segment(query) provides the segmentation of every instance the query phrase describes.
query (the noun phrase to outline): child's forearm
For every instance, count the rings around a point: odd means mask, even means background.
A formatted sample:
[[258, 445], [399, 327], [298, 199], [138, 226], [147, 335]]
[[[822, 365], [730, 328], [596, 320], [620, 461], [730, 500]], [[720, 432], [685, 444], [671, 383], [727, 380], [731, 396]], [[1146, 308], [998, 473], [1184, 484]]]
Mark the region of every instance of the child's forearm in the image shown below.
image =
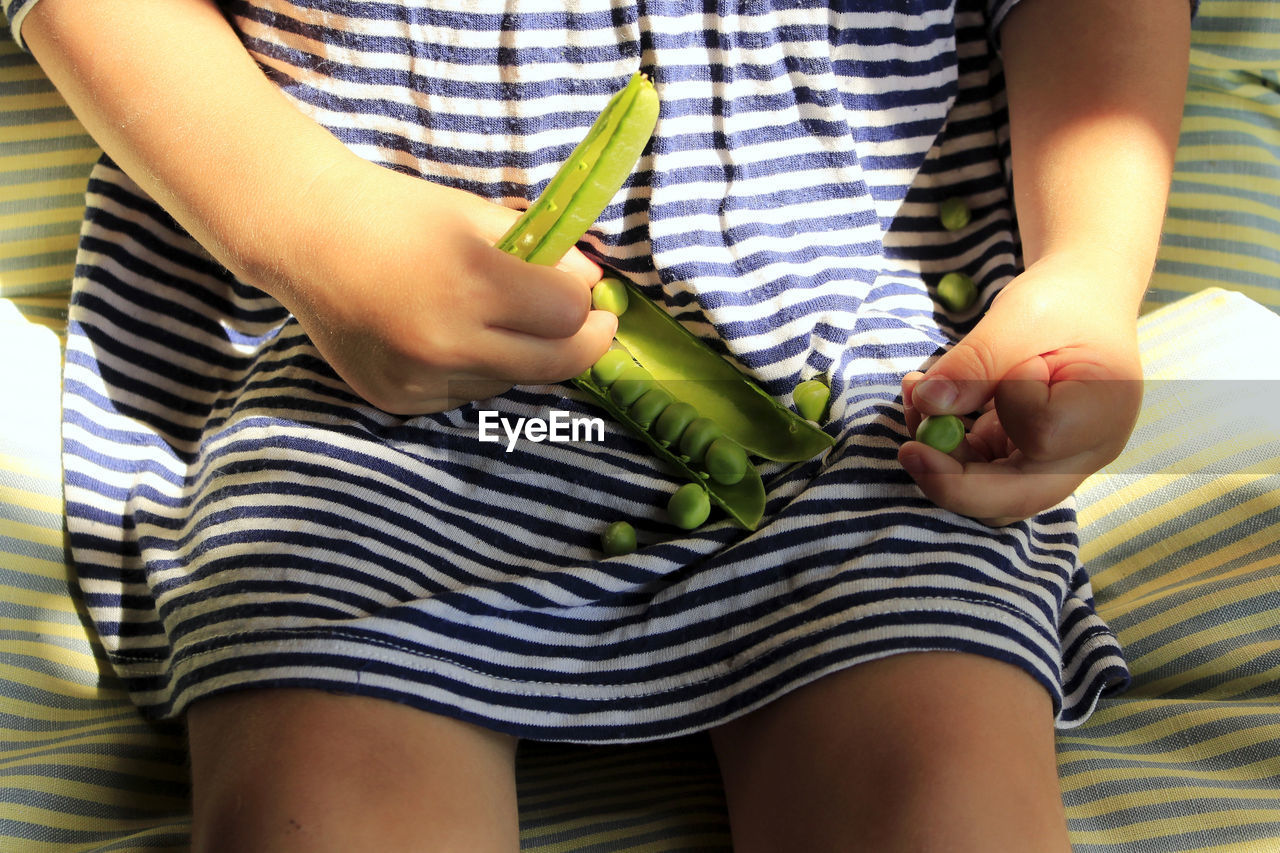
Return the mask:
[[41, 0], [28, 16], [22, 29], [25, 42], [83, 123], [112, 159], [224, 264], [259, 286], [267, 286], [279, 264], [276, 234], [299, 233], [297, 199], [328, 169], [353, 157], [333, 135], [297, 110], [258, 68], [212, 0], [174, 0], [142, 4], [126, 0]]
[[1116, 303], [1136, 310], [1154, 263], [1165, 208], [1186, 83], [1190, 15], [1185, 0], [1083, 0], [1071, 3], [1025, 0], [1011, 12], [1001, 32], [1009, 98], [1015, 199], [1026, 264], [1056, 252], [1106, 254], [1124, 288], [1111, 294]]
[[494, 242], [509, 229], [517, 213], [474, 194], [379, 167], [357, 155], [292, 102], [256, 65], [212, 0], [42, 0], [26, 18], [22, 35], [98, 142], [129, 175], [235, 275], [274, 297], [291, 312], [320, 355], [364, 401], [397, 415], [435, 412], [504, 392], [514, 384], [558, 381], [581, 374], [607, 349], [616, 329], [615, 315], [591, 309], [591, 287], [600, 277], [599, 268], [574, 251], [556, 268], [529, 264], [494, 248]]

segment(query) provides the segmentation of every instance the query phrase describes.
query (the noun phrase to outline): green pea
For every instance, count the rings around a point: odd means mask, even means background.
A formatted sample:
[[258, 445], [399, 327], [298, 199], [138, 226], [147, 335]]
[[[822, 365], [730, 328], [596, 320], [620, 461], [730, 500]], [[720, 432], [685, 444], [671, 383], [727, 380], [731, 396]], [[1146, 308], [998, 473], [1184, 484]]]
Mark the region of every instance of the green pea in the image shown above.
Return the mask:
[[937, 415], [925, 417], [917, 428], [916, 439], [945, 453], [949, 453], [961, 444], [965, 435], [965, 427], [960, 418], [954, 415]]
[[812, 379], [800, 383], [793, 390], [793, 398], [798, 412], [807, 420], [820, 422], [824, 419], [830, 397], [830, 388], [822, 381], [818, 379]]
[[687, 456], [696, 464], [701, 464], [708, 446], [717, 438], [723, 435], [723, 431], [712, 419], [700, 417], [691, 422], [680, 437], [679, 446], [681, 453]]
[[695, 407], [686, 402], [678, 401], [667, 407], [658, 417], [653, 427], [654, 436], [670, 445], [676, 444], [686, 429], [699, 415]]
[[631, 407], [628, 412], [629, 416], [642, 428], [647, 430], [665, 409], [675, 402], [674, 396], [663, 388], [655, 387], [644, 393]]
[[712, 479], [723, 485], [732, 485], [742, 480], [749, 464], [747, 454], [736, 442], [724, 435], [712, 441], [705, 453], [704, 466]]
[[965, 201], [957, 196], [944, 200], [939, 206], [939, 216], [943, 227], [950, 231], [957, 231], [967, 226], [971, 220], [971, 213]]
[[634, 363], [623, 367], [609, 391], [610, 399], [620, 408], [625, 409], [635, 402], [653, 386], [653, 379], [650, 373], [639, 365]]
[[592, 290], [592, 304], [594, 308], [607, 311], [616, 315], [620, 316], [627, 310], [629, 299], [626, 287], [621, 280], [614, 278], [604, 278], [595, 284]]
[[601, 541], [602, 551], [609, 556], [615, 556], [627, 554], [633, 552], [636, 547], [636, 533], [633, 526], [625, 521], [616, 521], [609, 525], [601, 535]]
[[937, 300], [945, 306], [948, 310], [956, 313], [965, 311], [972, 307], [977, 300], [977, 288], [973, 280], [966, 274], [959, 272], [954, 272], [944, 275], [937, 285]]
[[595, 382], [603, 388], [607, 388], [615, 382], [622, 370], [635, 362], [626, 351], [621, 349], [610, 349], [599, 358], [591, 369], [591, 375]]
[[683, 485], [672, 495], [667, 504], [667, 510], [671, 519], [676, 525], [685, 530], [692, 530], [706, 521], [710, 513], [710, 501], [705, 487], [691, 482]]

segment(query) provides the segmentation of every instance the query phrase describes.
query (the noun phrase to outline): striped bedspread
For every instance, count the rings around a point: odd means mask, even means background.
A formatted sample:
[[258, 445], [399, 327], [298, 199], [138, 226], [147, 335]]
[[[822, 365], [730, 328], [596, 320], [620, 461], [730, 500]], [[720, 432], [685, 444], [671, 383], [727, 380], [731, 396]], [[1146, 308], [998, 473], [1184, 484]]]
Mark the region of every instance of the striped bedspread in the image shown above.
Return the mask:
[[[1104, 701], [1088, 724], [1059, 734], [1060, 776], [1076, 850], [1112, 853], [1280, 850], [1280, 447], [1275, 341], [1280, 338], [1280, 10], [1268, 0], [1205, 0], [1196, 23], [1193, 69], [1165, 241], [1141, 335], [1148, 385], [1145, 414], [1124, 457], [1084, 485], [1079, 496], [1087, 559], [1100, 609], [1124, 642], [1135, 677], [1128, 692]], [[28, 58], [7, 42], [0, 50], [0, 396], [0, 851], [185, 850], [188, 824], [182, 739], [177, 728], [144, 723], [101, 661], [69, 586], [63, 551], [57, 400], [60, 340], [85, 177], [98, 152]], [[519, 762], [523, 847], [530, 851], [728, 850], [728, 833], [714, 763], [705, 740], [695, 738], [640, 746], [600, 748], [526, 745]]]
[[[1280, 334], [1280, 317], [1239, 294], [1211, 289], [1150, 314], [1143, 320], [1143, 349], [1150, 377], [1146, 413], [1124, 458], [1086, 483], [1079, 500], [1099, 605], [1126, 645], [1136, 681], [1129, 692], [1104, 701], [1086, 725], [1059, 734], [1061, 782], [1078, 851], [1267, 851], [1280, 845], [1280, 620], [1280, 402], [1252, 405], [1240, 393], [1280, 382], [1280, 367], [1259, 357]], [[0, 306], [0, 513], [0, 695], [0, 850], [182, 850], [187, 835], [184, 758], [180, 731], [143, 722], [100, 661], [69, 589], [63, 551], [57, 452], [59, 343], [53, 331], [25, 320], [8, 301]], [[704, 739], [612, 748], [528, 745], [521, 754], [519, 777], [525, 850], [727, 850], [727, 830], [714, 762]]]
[[1280, 311], [1280, 5], [1272, 0], [1210, 0], [1203, 2], [1193, 23], [1191, 69], [1167, 220], [1148, 307], [1168, 303], [1202, 288], [1208, 281], [1246, 294], [1260, 303]]

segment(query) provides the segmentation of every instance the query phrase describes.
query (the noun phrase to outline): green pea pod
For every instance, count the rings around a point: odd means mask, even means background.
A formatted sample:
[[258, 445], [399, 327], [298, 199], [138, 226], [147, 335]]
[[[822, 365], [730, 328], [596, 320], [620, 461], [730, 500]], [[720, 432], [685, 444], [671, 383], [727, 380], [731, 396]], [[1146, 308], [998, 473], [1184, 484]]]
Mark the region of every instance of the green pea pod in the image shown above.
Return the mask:
[[833, 445], [833, 439], [821, 429], [778, 402], [628, 282], [628, 309], [620, 316], [616, 339], [667, 391], [695, 406], [699, 414], [714, 421], [728, 435], [750, 454], [773, 461], [800, 462], [811, 458]]
[[747, 529], [755, 529], [764, 514], [765, 492], [762, 480], [754, 466], [748, 465], [743, 477], [731, 485], [725, 485], [709, 478], [705, 472], [695, 467], [689, 457], [681, 454], [672, 445], [657, 438], [634, 419], [628, 411], [618, 406], [612, 399], [607, 390], [593, 381], [589, 371], [573, 380], [575, 385], [584, 391], [617, 422], [627, 427], [630, 432], [642, 439], [652, 452], [670, 468], [692, 482], [700, 484], [707, 493], [712, 503], [720, 508], [734, 521]]
[[[830, 436], [776, 401], [629, 283], [623, 283], [625, 299], [612, 302], [620, 311], [617, 341], [677, 401], [689, 402], [748, 453], [775, 461], [805, 461], [833, 444]], [[659, 102], [650, 80], [637, 73], [612, 100], [542, 193], [498, 244], [498, 248], [534, 263], [553, 265], [581, 238], [623, 184], [646, 145], [656, 122]], [[707, 492], [710, 500], [740, 525], [753, 530], [762, 518], [765, 498], [762, 480], [753, 465], [733, 484], [718, 482], [670, 442], [657, 438], [628, 412], [609, 387], [619, 379], [612, 370], [595, 375], [588, 370], [572, 381], [617, 421], [643, 440], [668, 466]]]
[[650, 138], [658, 116], [658, 99], [651, 80], [637, 71], [623, 89], [613, 96], [584, 138], [575, 148], [541, 194], [496, 245], [500, 249], [530, 262], [543, 265], [554, 265], [572, 248], [599, 216], [625, 181]]

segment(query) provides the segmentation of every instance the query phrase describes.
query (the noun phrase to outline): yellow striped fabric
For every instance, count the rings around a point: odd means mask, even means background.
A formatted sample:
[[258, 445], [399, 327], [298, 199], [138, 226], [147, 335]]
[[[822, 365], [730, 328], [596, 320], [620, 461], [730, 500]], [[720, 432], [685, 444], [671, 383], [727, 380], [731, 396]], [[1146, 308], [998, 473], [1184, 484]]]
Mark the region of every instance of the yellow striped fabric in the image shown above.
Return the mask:
[[1193, 27], [1191, 71], [1164, 236], [1146, 308], [1150, 309], [1199, 290], [1206, 281], [1241, 292], [1280, 312], [1280, 4], [1272, 0], [1210, 0], [1202, 3]]
[[[1270, 396], [1279, 317], [1235, 294], [1214, 290], [1173, 302], [1215, 283], [1280, 311], [1280, 5], [1270, 0], [1205, 0], [1196, 23], [1188, 98], [1171, 206], [1149, 307], [1167, 306], [1143, 319], [1143, 353], [1150, 380], [1144, 417], [1126, 454], [1080, 490], [1084, 545], [1100, 607], [1127, 646], [1136, 681], [1126, 694], [1103, 701], [1088, 724], [1058, 736], [1061, 780], [1077, 852], [1280, 851], [1280, 487], [1273, 410], [1247, 402]], [[145, 851], [185, 849], [189, 825], [181, 732], [141, 721], [98, 656], [70, 589], [63, 547], [57, 399], [59, 348], [85, 176], [98, 151], [26, 55], [0, 41], [0, 298], [0, 380], [0, 815], [0, 851]], [[705, 738], [621, 748], [522, 746], [518, 768], [523, 849], [539, 852], [729, 850], [722, 792]]]
[[0, 40], [0, 297], [11, 298], [31, 319], [59, 330], [65, 325], [67, 295], [70, 286], [88, 171], [101, 153], [34, 62], [10, 40]]
[[518, 754], [518, 790], [521, 819], [521, 849], [530, 853], [578, 853], [582, 851], [650, 851], [693, 850], [709, 852], [731, 850], [723, 792], [708, 738], [690, 737], [667, 742], [618, 747], [587, 747], [523, 743]]
[[1191, 64], [1193, 69], [1260, 72], [1274, 72], [1280, 69], [1280, 15], [1273, 0], [1201, 0], [1193, 26]]
[[[72, 594], [64, 550], [59, 428], [60, 343], [53, 331], [26, 320], [9, 300], [0, 300], [0, 399], [0, 681], [0, 851], [177, 850], [185, 848], [187, 812], [183, 741], [176, 726], [155, 727], [143, 722], [94, 650], [94, 644]], [[126, 847], [110, 846], [127, 838]]]
[[1078, 491], [1084, 555], [1101, 612], [1120, 635], [1134, 675], [1133, 686], [1121, 696], [1103, 701], [1087, 724], [1058, 736], [1060, 774], [1076, 851], [1280, 851], [1280, 553], [1280, 368], [1272, 354], [1280, 333], [1280, 317], [1237, 293], [1212, 288], [1144, 317], [1142, 338], [1147, 385], [1143, 415], [1125, 454]]
[[[1089, 723], [1059, 735], [1060, 774], [1077, 851], [1260, 851], [1280, 849], [1280, 624], [1280, 488], [1278, 438], [1277, 406], [1250, 406], [1245, 390], [1280, 378], [1263, 356], [1280, 334], [1280, 317], [1237, 294], [1212, 289], [1150, 315], [1143, 320], [1143, 351], [1149, 374], [1148, 405], [1126, 456], [1085, 484], [1078, 497], [1099, 606], [1127, 645], [1136, 681], [1126, 694], [1103, 701]], [[0, 570], [5, 598], [0, 610], [0, 763], [5, 779], [0, 799], [0, 850], [181, 850], [187, 827], [181, 733], [141, 721], [98, 660], [69, 590], [63, 558], [57, 451], [57, 340], [49, 330], [24, 322], [13, 308], [0, 301], [0, 363], [23, 367], [1, 372], [6, 407], [0, 425]], [[715, 766], [704, 738], [612, 749], [526, 744], [521, 750], [518, 770], [523, 848], [532, 851], [729, 850], [728, 831]]]

